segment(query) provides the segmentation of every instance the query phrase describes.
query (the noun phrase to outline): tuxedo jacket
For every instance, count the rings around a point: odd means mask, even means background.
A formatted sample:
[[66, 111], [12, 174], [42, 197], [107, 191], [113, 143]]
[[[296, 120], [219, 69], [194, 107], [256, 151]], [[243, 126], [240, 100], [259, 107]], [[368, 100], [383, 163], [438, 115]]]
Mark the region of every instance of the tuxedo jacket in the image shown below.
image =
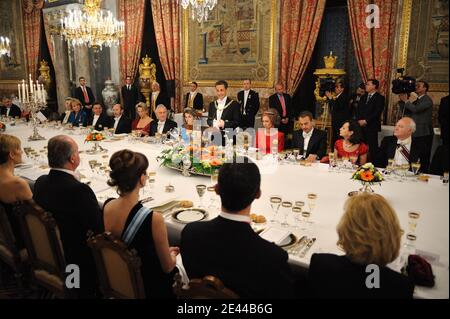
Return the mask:
[[240, 91], [237, 95], [238, 101], [241, 107], [241, 113], [243, 116], [244, 107], [244, 103], [245, 105], [245, 112], [248, 118], [253, 119], [253, 123], [254, 123], [254, 119], [259, 110], [260, 106], [259, 94], [255, 91], [254, 90], [250, 90], [250, 91], [247, 98], [247, 102], [245, 104], [244, 97], [244, 91]]
[[[224, 128], [229, 128], [234, 129], [240, 126], [241, 121], [241, 117], [240, 106], [238, 102], [234, 101], [227, 97], [225, 105], [228, 105], [231, 101], [231, 104], [223, 110], [221, 118], [225, 123]], [[208, 126], [212, 127], [217, 114], [217, 106], [216, 101], [210, 103], [208, 113], [208, 117], [207, 122]]]
[[366, 265], [362, 265], [356, 264], [350, 261], [347, 256], [339, 256], [332, 254], [313, 254], [311, 260], [308, 272], [308, 279], [313, 298], [330, 298], [337, 299], [341, 298], [348, 299], [376, 299], [380, 298], [407, 299], [411, 299], [413, 295], [414, 286], [409, 278], [386, 267], [379, 267], [380, 273], [380, 287], [371, 289], [367, 288], [366, 283], [366, 279], [369, 275], [366, 271]]
[[[111, 118], [104, 113], [102, 112], [95, 125], [95, 130], [100, 131], [104, 131], [102, 130], [106, 127], [111, 128]], [[89, 126], [92, 125], [94, 116], [94, 113], [92, 113], [88, 120], [88, 124]]]
[[385, 105], [385, 97], [380, 94], [376, 91], [367, 104], [368, 94], [363, 95], [358, 103], [358, 107], [356, 111], [356, 120], [366, 120], [367, 124], [364, 130], [371, 131], [377, 131], [377, 132], [381, 130], [381, 116], [383, 112]]
[[76, 98], [81, 102], [83, 106], [88, 105], [92, 105], [95, 101], [95, 97], [90, 87], [86, 86], [86, 89], [89, 100], [89, 103], [86, 103], [84, 97], [83, 91], [82, 91], [81, 87], [77, 87], [75, 90], [75, 98]]
[[441, 139], [443, 140], [443, 144], [448, 145], [449, 143], [449, 122], [450, 118], [449, 111], [449, 96], [447, 95], [446, 97], [442, 98], [440, 104], [439, 108], [438, 119], [440, 124], [441, 132]]
[[[150, 92], [150, 106], [152, 109], [152, 117], [155, 121], [157, 119], [156, 116], [155, 111], [157, 106], [161, 104], [162, 104], [166, 107], [169, 112], [171, 108], [170, 107], [169, 99], [167, 98], [165, 94], [160, 91], [157, 97], [155, 102], [153, 100], [153, 96]], [[153, 111], [153, 101], [155, 104], [154, 103], [154, 107], [155, 109]]]
[[44, 175], [38, 178], [35, 184], [33, 198], [41, 207], [52, 214], [55, 219], [60, 231], [61, 241], [63, 246], [65, 258], [67, 264], [77, 264], [80, 268], [81, 278], [80, 289], [85, 292], [95, 290], [95, 286], [98, 278], [96, 274], [95, 265], [90, 249], [86, 243], [87, 235], [90, 230], [96, 234], [104, 231], [100, 207], [94, 193], [91, 188], [75, 179], [74, 176], [64, 172], [54, 170], [50, 170], [49, 175]]
[[292, 297], [293, 293], [291, 272], [288, 263], [288, 254], [281, 248], [261, 238], [251, 227], [248, 223], [232, 221], [219, 216], [210, 221], [189, 223], [185, 226], [181, 235], [181, 253], [183, 257], [183, 263], [189, 278], [201, 278], [207, 275], [212, 275], [219, 278], [225, 286], [235, 292], [242, 298], [287, 298]]
[[[193, 103], [193, 108], [197, 110], [203, 110], [204, 106], [203, 96], [201, 93], [197, 92], [194, 98]], [[185, 95], [185, 108], [189, 107], [190, 92]]]
[[[284, 117], [285, 118], [289, 118], [290, 121], [292, 121], [294, 117], [294, 115], [291, 96], [289, 94], [283, 93], [286, 109], [286, 117]], [[279, 115], [283, 120], [283, 116], [282, 117], [283, 111], [282, 106], [277, 94], [274, 94], [269, 97], [269, 107], [277, 109]]]
[[[306, 156], [309, 156], [311, 154], [316, 154], [320, 159], [326, 155], [327, 149], [327, 132], [314, 128], [312, 135], [308, 144], [308, 147], [306, 151]], [[304, 150], [304, 144], [303, 131], [299, 130], [293, 133], [293, 138], [292, 147], [300, 149], [300, 153], [302, 154]]]
[[133, 85], [131, 85], [131, 89], [129, 90], [125, 84], [121, 89], [122, 100], [124, 109], [126, 113], [130, 118], [130, 119], [134, 120], [136, 116], [136, 112], [135, 107], [136, 105], [139, 101], [139, 91], [137, 87]]
[[[20, 108], [16, 105], [12, 104], [10, 108], [9, 116], [13, 118], [14, 118], [17, 116], [19, 116], [20, 117], [22, 113]], [[7, 107], [3, 106], [1, 106], [0, 110], [0, 114], [2, 115], [6, 115], [7, 113]]]
[[[177, 123], [169, 119], [168, 118], [165, 122], [163, 129], [163, 134], [168, 132], [169, 131], [173, 128], [177, 127]], [[155, 136], [156, 133], [158, 128], [158, 120], [155, 120], [151, 122], [150, 127], [150, 131], [149, 135], [151, 136]]]
[[[114, 133], [117, 134], [130, 133], [131, 131], [131, 120], [123, 114], [119, 120], [119, 122], [116, 129]], [[110, 119], [110, 123], [109, 127], [112, 128], [114, 128], [115, 121], [113, 116]]]
[[[384, 168], [387, 166], [389, 159], [394, 159], [397, 147], [397, 143], [398, 139], [394, 136], [385, 136], [382, 141], [375, 161], [376, 166]], [[425, 160], [427, 155], [426, 145], [423, 145], [423, 143], [417, 143], [416, 139], [412, 137], [409, 159], [409, 163], [415, 162], [419, 159], [421, 163], [428, 163], [429, 161]]]
[[344, 92], [337, 98], [329, 100], [329, 104], [331, 115], [332, 125], [334, 129], [338, 129], [342, 126], [345, 121], [351, 120], [352, 114], [348, 99]]

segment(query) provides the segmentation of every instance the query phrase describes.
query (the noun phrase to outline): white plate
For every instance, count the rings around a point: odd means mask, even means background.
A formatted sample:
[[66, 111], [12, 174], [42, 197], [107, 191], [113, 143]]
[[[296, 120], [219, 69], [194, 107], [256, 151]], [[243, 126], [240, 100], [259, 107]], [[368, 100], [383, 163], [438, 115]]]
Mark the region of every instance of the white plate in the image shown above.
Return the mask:
[[187, 208], [185, 209], [180, 209], [176, 211], [172, 214], [172, 218], [176, 221], [182, 223], [189, 223], [202, 220], [206, 218], [208, 213], [204, 210], [199, 208]]

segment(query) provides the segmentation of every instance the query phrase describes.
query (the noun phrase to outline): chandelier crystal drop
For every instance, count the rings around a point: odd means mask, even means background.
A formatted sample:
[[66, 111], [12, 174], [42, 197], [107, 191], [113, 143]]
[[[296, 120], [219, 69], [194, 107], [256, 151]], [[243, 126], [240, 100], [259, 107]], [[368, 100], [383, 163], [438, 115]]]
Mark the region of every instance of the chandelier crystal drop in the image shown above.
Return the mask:
[[191, 16], [193, 20], [197, 20], [200, 23], [207, 20], [208, 18], [209, 12], [214, 8], [217, 3], [217, 0], [181, 0], [181, 4], [183, 8], [183, 9], [187, 9], [190, 4], [191, 6]]
[[102, 49], [103, 46], [110, 47], [114, 45], [118, 45], [120, 40], [124, 35], [125, 25], [123, 21], [117, 21], [111, 12], [100, 8], [100, 4], [101, 0], [86, 0], [83, 10], [75, 9], [68, 11], [66, 16], [61, 21], [61, 33], [71, 46], [79, 46], [86, 45], [95, 49]]
[[10, 54], [10, 41], [8, 37], [5, 37], [1, 36], [0, 39], [0, 56], [7, 55], [9, 56]]

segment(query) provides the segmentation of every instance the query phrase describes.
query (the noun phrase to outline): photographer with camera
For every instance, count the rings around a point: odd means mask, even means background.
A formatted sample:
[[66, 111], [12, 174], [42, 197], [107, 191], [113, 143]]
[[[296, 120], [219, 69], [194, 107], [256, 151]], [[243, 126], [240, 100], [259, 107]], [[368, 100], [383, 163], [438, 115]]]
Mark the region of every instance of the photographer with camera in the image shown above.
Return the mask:
[[416, 124], [416, 130], [413, 136], [418, 144], [426, 150], [426, 154], [423, 159], [421, 166], [423, 172], [428, 172], [429, 165], [434, 132], [433, 133], [432, 117], [433, 101], [427, 94], [430, 85], [424, 81], [417, 81], [415, 85], [415, 95], [408, 96], [408, 93], [400, 93], [399, 96], [400, 101], [399, 103], [399, 107], [402, 117], [407, 116], [412, 118]]
[[335, 95], [334, 97], [332, 91], [325, 91], [325, 95], [327, 98], [330, 111], [331, 115], [332, 127], [332, 146], [340, 137], [339, 130], [346, 121], [350, 120], [352, 115], [347, 96], [344, 92], [345, 88], [344, 84], [338, 80], [334, 87], [334, 91]]
[[375, 79], [368, 79], [365, 87], [367, 93], [360, 99], [356, 113], [356, 119], [362, 130], [364, 139], [369, 147], [369, 151], [370, 161], [372, 161], [376, 158], [378, 150], [378, 132], [381, 131], [381, 118], [385, 105], [385, 97], [376, 91], [379, 89], [379, 81]]

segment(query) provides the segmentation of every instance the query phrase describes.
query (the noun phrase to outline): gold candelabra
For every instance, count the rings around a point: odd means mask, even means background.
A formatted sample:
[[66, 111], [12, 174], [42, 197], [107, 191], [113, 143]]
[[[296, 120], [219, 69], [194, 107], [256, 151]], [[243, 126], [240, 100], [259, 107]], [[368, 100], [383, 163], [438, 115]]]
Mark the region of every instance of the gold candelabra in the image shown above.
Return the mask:
[[146, 99], [146, 104], [150, 111], [150, 116], [152, 116], [153, 110], [150, 103], [151, 85], [156, 79], [156, 64], [152, 63], [152, 59], [146, 55], [141, 61], [144, 62], [139, 65], [139, 73], [140, 75], [139, 80], [139, 84], [140, 90]]

